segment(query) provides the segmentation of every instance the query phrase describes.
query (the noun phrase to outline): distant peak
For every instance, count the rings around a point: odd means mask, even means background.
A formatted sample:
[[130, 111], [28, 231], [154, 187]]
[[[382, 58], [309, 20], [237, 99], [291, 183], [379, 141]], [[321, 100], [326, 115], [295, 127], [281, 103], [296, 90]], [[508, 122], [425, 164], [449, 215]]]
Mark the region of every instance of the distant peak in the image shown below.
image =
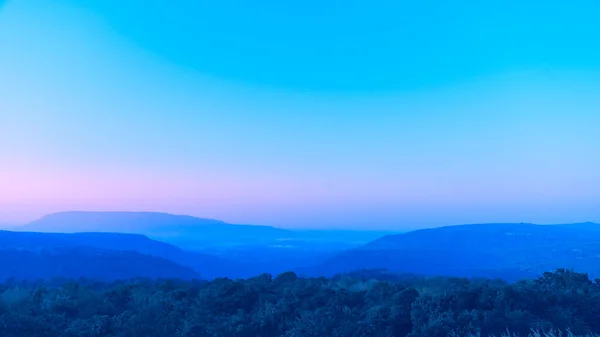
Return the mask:
[[230, 224], [219, 220], [207, 219], [184, 215], [177, 215], [155, 212], [128, 212], [110, 211], [106, 212], [90, 211], [68, 211], [49, 214], [18, 229], [21, 231], [71, 233], [91, 232], [114, 233], [133, 233], [144, 234], [151, 238], [159, 237], [172, 239], [177, 238], [188, 240], [192, 238], [196, 240], [212, 237], [221, 239], [233, 236], [243, 237], [254, 236], [260, 238], [268, 234], [274, 236], [282, 236], [285, 230], [267, 226], [254, 226]]
[[143, 219], [148, 218], [161, 219], [165, 219], [169, 218], [174, 219], [185, 219], [218, 223], [226, 223], [222, 221], [208, 218], [203, 218], [187, 215], [172, 214], [168, 213], [147, 211], [61, 211], [48, 214], [42, 217], [41, 219], [54, 218], [63, 218], [82, 217], [87, 219], [92, 218], [104, 219], [108, 218], [112, 219], [116, 218], [129, 219]]

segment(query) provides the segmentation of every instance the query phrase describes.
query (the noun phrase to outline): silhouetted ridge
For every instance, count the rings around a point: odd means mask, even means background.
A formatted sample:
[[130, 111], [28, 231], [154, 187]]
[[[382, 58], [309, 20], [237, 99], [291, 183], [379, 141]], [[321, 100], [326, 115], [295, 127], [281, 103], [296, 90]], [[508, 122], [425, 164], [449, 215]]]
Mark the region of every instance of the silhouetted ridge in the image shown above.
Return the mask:
[[229, 224], [219, 220], [199, 218], [185, 215], [175, 215], [163, 213], [147, 212], [78, 212], [65, 212], [50, 214], [21, 227], [23, 231], [72, 233], [81, 232], [107, 232], [144, 234], [154, 239], [162, 240], [182, 246], [200, 246], [213, 244], [214, 242], [253, 243], [271, 241], [291, 236], [290, 232], [283, 229], [267, 226]]
[[185, 279], [200, 278], [199, 274], [191, 268], [180, 265], [167, 259], [143, 254], [131, 251], [119, 251], [79, 246], [81, 247], [64, 247], [42, 248], [35, 250], [29, 250], [22, 248], [0, 248], [0, 279], [4, 280], [8, 278], [27, 279], [78, 278], [84, 277], [105, 280], [125, 279], [142, 277], [157, 278], [180, 278]]
[[311, 270], [306, 270], [306, 274], [323, 275], [330, 275], [354, 270], [379, 268], [397, 272], [431, 275], [482, 277], [501, 277], [507, 279], [512, 279], [535, 276], [546, 270], [561, 268], [574, 268], [595, 276], [600, 274], [600, 225], [592, 223], [553, 225], [539, 225], [524, 223], [475, 224], [424, 229], [396, 235], [388, 235], [355, 249], [342, 253]]
[[150, 256], [166, 259], [183, 266], [189, 267], [201, 274], [203, 278], [228, 277], [245, 277], [253, 275], [245, 266], [211, 255], [185, 251], [175, 246], [150, 239], [145, 236], [137, 234], [107, 233], [72, 233], [74, 234], [0, 231], [0, 246], [4, 249], [12, 249], [38, 251], [45, 249], [78, 248], [88, 248], [126, 252], [133, 252]]

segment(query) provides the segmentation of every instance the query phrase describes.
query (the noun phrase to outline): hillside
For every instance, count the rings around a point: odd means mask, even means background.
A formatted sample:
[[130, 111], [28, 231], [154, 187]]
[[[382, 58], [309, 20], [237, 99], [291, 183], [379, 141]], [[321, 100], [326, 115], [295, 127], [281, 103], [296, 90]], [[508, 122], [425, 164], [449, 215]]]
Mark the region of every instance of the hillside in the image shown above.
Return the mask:
[[189, 267], [185, 267], [163, 258], [146, 255], [131, 251], [117, 251], [84, 247], [43, 248], [38, 250], [12, 249], [7, 249], [3, 247], [0, 251], [0, 280], [11, 278], [26, 280], [61, 278], [90, 278], [107, 281], [142, 277], [147, 278], [180, 278], [185, 279], [200, 278], [199, 274]]
[[386, 236], [358, 248], [337, 255], [317, 267], [304, 271], [308, 274], [327, 275], [359, 269], [387, 269], [391, 271], [429, 275], [488, 277], [500, 277], [511, 279], [538, 275], [546, 270], [561, 268], [572, 268], [595, 275], [600, 275], [600, 225], [588, 223], [568, 225], [500, 224], [465, 225], [419, 230], [403, 234]]
[[52, 249], [93, 248], [95, 249], [137, 253], [169, 260], [180, 265], [192, 268], [204, 278], [227, 277], [246, 277], [254, 274], [250, 269], [242, 265], [221, 258], [206, 254], [185, 251], [172, 245], [150, 239], [142, 235], [136, 234], [108, 233], [74, 233], [70, 234], [58, 233], [48, 233], [0, 231], [0, 246], [4, 249], [11, 249], [37, 251]]

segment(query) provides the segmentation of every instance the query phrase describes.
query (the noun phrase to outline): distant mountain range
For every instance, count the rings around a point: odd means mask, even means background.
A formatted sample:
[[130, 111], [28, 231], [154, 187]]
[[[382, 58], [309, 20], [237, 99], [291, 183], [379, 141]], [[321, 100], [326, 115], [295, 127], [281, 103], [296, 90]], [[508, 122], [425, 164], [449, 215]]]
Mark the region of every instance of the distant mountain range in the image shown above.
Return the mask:
[[[43, 260], [51, 251], [56, 260], [60, 255], [70, 260], [69, 252], [77, 251], [84, 252], [89, 263], [85, 268], [97, 268], [97, 253], [101, 252], [106, 257], [127, 256], [132, 266], [132, 272], [146, 262], [151, 269], [149, 262], [155, 261], [157, 269], [166, 261], [170, 261], [172, 269], [177, 266], [195, 271], [187, 274], [209, 279], [217, 277], [239, 278], [253, 276], [255, 272], [250, 268], [242, 264], [229, 261], [225, 259], [210, 255], [186, 251], [172, 245], [150, 239], [142, 235], [117, 233], [76, 233], [72, 234], [0, 231], [0, 252], [14, 251], [19, 252], [34, 252]], [[170, 272], [158, 272], [155, 274], [166, 278], [173, 274]], [[0, 261], [0, 266], [5, 265]], [[21, 264], [21, 268], [27, 266]], [[25, 257], [30, 258], [26, 253]]]
[[291, 246], [298, 247], [310, 243], [312, 249], [316, 245], [323, 244], [319, 249], [327, 249], [333, 246], [340, 248], [346, 248], [355, 247], [391, 233], [391, 231], [314, 230], [290, 230], [268, 226], [230, 224], [219, 220], [199, 218], [190, 216], [148, 212], [61, 212], [48, 215], [16, 229], [21, 231], [74, 233], [79, 232], [106, 232], [142, 234], [151, 238], [171, 243], [189, 249], [200, 249], [241, 246]]
[[[203, 277], [210, 278], [223, 276], [232, 277], [240, 277], [268, 272], [274, 274], [319, 263], [339, 252], [356, 247], [393, 232], [384, 231], [334, 230], [291, 230], [267, 226], [247, 225], [236, 225], [217, 220], [150, 212], [61, 212], [48, 215], [30, 223], [10, 230], [46, 233], [83, 233], [90, 237], [72, 236], [73, 240], [96, 240], [94, 247], [109, 238], [98, 234], [142, 234], [148, 238], [176, 246], [186, 251], [175, 256], [158, 255], [199, 271]], [[135, 247], [131, 241], [139, 242], [125, 236], [115, 236], [111, 239], [119, 249]], [[148, 250], [136, 246], [136, 251], [146, 254]], [[155, 255], [158, 247], [154, 246], [150, 251]], [[198, 254], [193, 258], [189, 257], [192, 252]], [[101, 248], [107, 248], [105, 243]]]
[[[267, 273], [276, 274], [291, 270], [307, 276], [328, 276], [366, 269], [388, 270], [393, 273], [424, 275], [479, 277], [497, 277], [510, 280], [537, 276], [545, 271], [561, 268], [571, 268], [600, 278], [600, 225], [592, 223], [558, 225], [512, 224], [487, 224], [452, 226], [419, 230], [401, 234], [389, 234], [385, 232], [322, 230], [291, 230], [265, 226], [235, 225], [216, 220], [156, 213], [121, 213], [68, 212], [49, 215], [20, 228], [19, 232], [0, 232], [0, 253], [18, 258], [15, 252], [21, 252], [25, 261], [31, 261], [33, 252], [39, 258], [46, 258], [44, 254], [67, 254], [79, 249], [91, 269], [94, 265], [100, 251], [104, 257], [127, 256], [129, 263], [139, 258], [141, 267], [152, 259], [161, 259], [155, 275], [188, 275], [184, 270], [190, 270], [197, 276], [209, 279], [218, 277], [241, 278]], [[69, 234], [47, 232], [65, 232]]]
[[341, 253], [318, 266], [303, 271], [308, 274], [328, 276], [360, 269], [384, 269], [396, 272], [426, 275], [484, 277], [499, 277], [507, 279], [513, 279], [536, 276], [545, 271], [561, 268], [571, 268], [600, 277], [600, 225], [592, 223], [562, 225], [508, 224], [487, 224], [452, 226], [419, 230], [397, 235], [388, 235], [358, 248]]
[[198, 218], [190, 216], [148, 212], [61, 212], [47, 215], [22, 227], [20, 230], [42, 232], [63, 232], [67, 233], [84, 232], [106, 232], [143, 234], [155, 238], [168, 239], [184, 243], [188, 240], [199, 245], [208, 244], [215, 241], [222, 242], [237, 242], [237, 243], [270, 241], [279, 238], [284, 238], [288, 236], [288, 231], [274, 227], [264, 226], [238, 225], [229, 224], [218, 220]]
[[130, 251], [115, 251], [95, 249], [88, 247], [64, 247], [51, 249], [42, 249], [38, 251], [18, 249], [0, 249], [0, 282], [9, 278], [36, 280], [37, 279], [68, 278], [89, 278], [106, 281], [143, 277], [144, 278], [172, 278], [185, 279], [200, 278], [199, 274], [191, 268], [185, 267], [163, 258], [154, 257]]

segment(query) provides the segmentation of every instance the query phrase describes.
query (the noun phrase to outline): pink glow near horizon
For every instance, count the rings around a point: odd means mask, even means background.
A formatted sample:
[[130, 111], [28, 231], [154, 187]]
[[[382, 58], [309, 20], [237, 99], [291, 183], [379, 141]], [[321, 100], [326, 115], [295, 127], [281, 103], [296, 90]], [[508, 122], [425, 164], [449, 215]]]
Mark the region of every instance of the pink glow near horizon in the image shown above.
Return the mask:
[[600, 76], [594, 71], [519, 72], [463, 81], [446, 87], [373, 95], [310, 95], [219, 81], [167, 62], [135, 46], [91, 15], [48, 3], [45, 11], [16, 1], [7, 5], [0, 24], [0, 44], [12, 47], [0, 49], [0, 92], [4, 93], [0, 103], [0, 223], [23, 223], [51, 212], [77, 210], [159, 211], [215, 218], [231, 222], [303, 227], [320, 226], [397, 228], [471, 222], [559, 222], [600, 221], [600, 142], [596, 132], [600, 123]]

